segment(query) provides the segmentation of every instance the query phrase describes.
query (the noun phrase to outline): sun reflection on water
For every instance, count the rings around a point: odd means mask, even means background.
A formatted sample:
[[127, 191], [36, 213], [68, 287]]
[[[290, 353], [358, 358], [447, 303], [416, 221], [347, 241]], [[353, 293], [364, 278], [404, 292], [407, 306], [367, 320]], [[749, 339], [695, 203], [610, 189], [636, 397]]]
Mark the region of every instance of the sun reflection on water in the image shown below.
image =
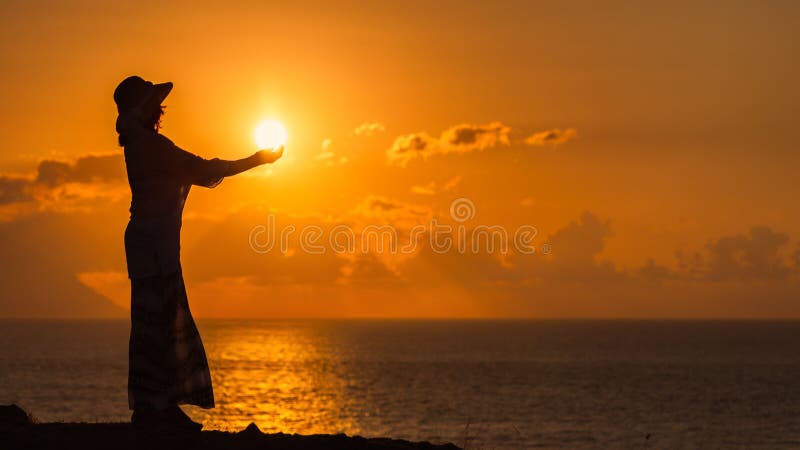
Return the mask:
[[301, 325], [288, 323], [266, 334], [258, 332], [258, 328], [238, 328], [221, 327], [210, 330], [214, 335], [205, 341], [213, 344], [206, 347], [211, 370], [217, 406], [209, 411], [193, 407], [185, 408], [194, 419], [202, 421], [207, 429], [240, 430], [253, 421], [264, 431], [308, 434], [319, 433], [339, 433], [356, 434], [361, 431], [358, 424], [340, 412], [347, 409], [346, 383], [343, 368], [330, 348], [330, 341], [323, 330], [308, 328]]

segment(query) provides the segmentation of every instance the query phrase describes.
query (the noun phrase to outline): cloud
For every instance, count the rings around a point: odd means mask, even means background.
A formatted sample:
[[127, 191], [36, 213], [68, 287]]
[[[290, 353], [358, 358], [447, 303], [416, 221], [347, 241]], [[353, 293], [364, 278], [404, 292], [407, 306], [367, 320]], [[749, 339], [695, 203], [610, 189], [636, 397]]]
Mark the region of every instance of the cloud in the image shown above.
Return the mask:
[[404, 167], [412, 160], [418, 158], [426, 159], [434, 154], [463, 153], [491, 148], [500, 145], [510, 145], [509, 135], [511, 128], [499, 122], [492, 122], [484, 125], [464, 124], [455, 125], [442, 132], [439, 138], [432, 137], [427, 132], [420, 132], [399, 136], [394, 141], [392, 145], [386, 152], [388, 163]]
[[382, 288], [391, 286], [398, 287], [401, 285], [401, 280], [398, 275], [379, 255], [372, 253], [369, 253], [348, 258], [351, 262], [342, 269], [342, 277], [338, 280], [341, 285], [356, 285]]
[[751, 228], [748, 234], [740, 234], [722, 237], [714, 241], [707, 243], [708, 258], [706, 264], [707, 278], [714, 280], [747, 279], [755, 279], [764, 280], [785, 278], [792, 271], [780, 254], [781, 248], [789, 242], [789, 238], [786, 234], [774, 231], [767, 227], [760, 226]]
[[[343, 227], [352, 232], [354, 242], [361, 243], [367, 226], [372, 225], [380, 228], [371, 231], [374, 238], [387, 238], [380, 231], [387, 225], [397, 230], [397, 239], [404, 238], [409, 227], [428, 220], [430, 213], [426, 207], [402, 202], [384, 196], [370, 195], [339, 217], [297, 216], [272, 211], [268, 222], [261, 213], [251, 210], [237, 211], [220, 220], [200, 219], [206, 222], [208, 227], [200, 236], [184, 236], [182, 240], [182, 260], [187, 279], [205, 282], [220, 278], [246, 277], [249, 281], [257, 284], [314, 288], [325, 287], [331, 288], [358, 280], [359, 285], [368, 286], [370, 276], [381, 274], [381, 280], [375, 280], [375, 286], [384, 285], [391, 274], [392, 255], [379, 253], [377, 241], [370, 241], [366, 247], [358, 245], [355, 253], [342, 253], [333, 249], [329, 243], [335, 227], [341, 233]], [[324, 248], [322, 254], [304, 251], [308, 246], [302, 235], [310, 230], [321, 233], [311, 246]], [[259, 251], [254, 250], [251, 242], [257, 242]], [[261, 227], [257, 234], [252, 234], [255, 226]], [[381, 240], [381, 245], [388, 250], [388, 243]], [[194, 227], [204, 228], [195, 222]], [[345, 245], [341, 239], [337, 245]]]
[[125, 180], [124, 158], [120, 153], [102, 155], [88, 155], [79, 157], [71, 162], [51, 160], [43, 160], [38, 164], [35, 176], [31, 178], [0, 175], [0, 204], [4, 205], [35, 200], [40, 200], [44, 197], [48, 197], [55, 191], [63, 193], [66, 189], [71, 197], [80, 196], [80, 190], [86, 191], [85, 185], [82, 189], [75, 189], [74, 184], [111, 183]]
[[4, 205], [27, 201], [32, 199], [31, 193], [29, 191], [30, 180], [25, 178], [20, 178], [4, 176], [0, 176], [0, 205]]
[[558, 129], [554, 129], [535, 133], [524, 140], [526, 144], [532, 146], [544, 146], [549, 145], [554, 147], [563, 144], [577, 136], [577, 130], [570, 128], [565, 130]]
[[524, 280], [540, 279], [553, 283], [598, 285], [624, 281], [626, 274], [617, 270], [611, 262], [600, 259], [606, 241], [612, 234], [610, 221], [601, 219], [593, 213], [586, 211], [581, 216], [579, 220], [571, 222], [537, 243], [540, 249], [542, 244], [547, 243], [550, 247], [550, 255], [546, 258], [540, 253], [529, 255], [514, 255], [510, 260], [511, 264]]
[[602, 220], [592, 213], [587, 211], [582, 214], [579, 221], [574, 221], [556, 232], [549, 239], [554, 249], [553, 258], [555, 262], [576, 266], [594, 265], [595, 258], [604, 248], [605, 241], [611, 234], [610, 222]]
[[35, 175], [27, 177], [21, 176], [0, 175], [0, 221], [9, 221], [21, 216], [39, 211], [65, 211], [88, 210], [95, 206], [97, 199], [103, 199], [115, 202], [127, 197], [128, 189], [124, 181], [126, 177], [125, 172], [124, 159], [121, 153], [100, 155], [85, 155], [70, 161], [43, 160], [38, 164]]
[[414, 185], [410, 188], [410, 192], [415, 194], [422, 195], [431, 196], [436, 194], [436, 186], [435, 182], [431, 182], [424, 185]]
[[463, 296], [479, 294], [482, 289], [494, 289], [500, 284], [509, 284], [519, 280], [519, 272], [513, 268], [504, 265], [502, 259], [497, 255], [486, 252], [476, 252], [468, 251], [461, 253], [456, 251], [440, 252], [434, 251], [429, 244], [432, 235], [426, 234], [418, 239], [421, 244], [419, 249], [415, 255], [400, 264], [399, 277], [407, 283], [411, 283], [415, 287], [428, 288], [443, 284], [465, 291]]
[[332, 139], [327, 138], [322, 141], [321, 146], [321, 152], [314, 159], [321, 160], [328, 160], [334, 157], [335, 153], [330, 150], [332, 143]]
[[434, 153], [439, 146], [438, 140], [423, 132], [400, 136], [395, 139], [390, 149], [387, 150], [387, 161], [391, 164], [396, 164], [405, 167], [409, 161], [419, 157], [425, 158]]
[[725, 236], [708, 241], [703, 249], [692, 251], [680, 250], [676, 252], [677, 263], [675, 269], [660, 266], [650, 259], [639, 271], [640, 275], [651, 280], [670, 280], [706, 282], [788, 281], [800, 271], [800, 259], [796, 259], [799, 252], [791, 254], [784, 250], [789, 242], [789, 235], [762, 226], [751, 227], [748, 232]]
[[354, 134], [361, 136], [365, 136], [369, 137], [381, 132], [385, 131], [385, 127], [382, 123], [376, 122], [364, 122], [354, 129]]
[[495, 146], [499, 144], [510, 145], [509, 136], [511, 128], [499, 122], [494, 122], [484, 125], [460, 124], [452, 127], [442, 132], [441, 141], [454, 147], [458, 151], [464, 151], [481, 150]]
[[[201, 227], [204, 221], [207, 226], [203, 232], [194, 236], [182, 236], [182, 262], [187, 278], [201, 282], [206, 282], [221, 278], [245, 277], [257, 284], [291, 286], [314, 286], [333, 285], [340, 276], [346, 261], [332, 252], [320, 255], [298, 250], [301, 229], [312, 227], [326, 230], [332, 226], [331, 222], [314, 216], [299, 217], [281, 213], [270, 213], [274, 220], [270, 226], [266, 227], [265, 216], [255, 210], [241, 210], [228, 215], [220, 220], [204, 219], [195, 225]], [[252, 241], [263, 245], [272, 244], [269, 248], [261, 248], [257, 253], [252, 246]], [[257, 225], [265, 228], [257, 235], [250, 235]], [[293, 231], [286, 235], [281, 234], [291, 226]], [[281, 251], [284, 244], [288, 245], [285, 253]]]
[[[187, 278], [204, 283], [219, 279], [247, 278], [249, 284], [271, 286], [277, 289], [291, 285], [299, 289], [336, 289], [350, 284], [366, 288], [377, 288], [399, 283], [391, 262], [396, 256], [389, 253], [389, 239], [395, 239], [380, 232], [388, 224], [398, 230], [397, 239], [404, 237], [403, 228], [422, 221], [428, 213], [424, 208], [372, 194], [338, 218], [299, 217], [273, 211], [270, 232], [265, 227], [254, 239], [261, 245], [271, 242], [275, 245], [261, 247], [257, 253], [243, 237], [250, 235], [255, 225], [265, 224], [264, 218], [251, 211], [241, 211], [230, 215], [220, 222], [214, 223], [198, 238], [184, 240], [182, 257]], [[330, 240], [335, 228], [339, 234], [338, 245], [345, 245], [347, 234], [342, 234], [343, 226], [352, 232], [354, 251], [342, 253], [331, 247]], [[309, 245], [302, 236], [310, 230], [320, 233], [312, 245], [323, 250], [317, 253], [302, 250]], [[380, 228], [370, 231], [373, 240], [362, 246], [369, 224]], [[283, 235], [289, 227], [293, 231]]]
[[350, 211], [350, 218], [364, 219], [373, 224], [390, 224], [402, 227], [419, 223], [423, 223], [430, 217], [432, 213], [429, 208], [425, 206], [406, 203], [378, 195], [369, 195]]
[[462, 176], [458, 175], [449, 180], [444, 184], [443, 189], [445, 192], [449, 192], [454, 190], [460, 183], [462, 179]]
[[676, 273], [665, 266], [657, 264], [653, 258], [648, 258], [643, 266], [635, 270], [635, 274], [647, 281], [659, 283], [666, 280], [674, 280], [679, 278]]
[[332, 150], [333, 142], [330, 138], [327, 138], [322, 141], [321, 146], [321, 152], [315, 156], [316, 160], [324, 162], [324, 164], [328, 166], [332, 166], [335, 164], [343, 164], [347, 162], [348, 158], [343, 155], [339, 155], [338, 158], [336, 153]]
[[437, 188], [437, 183], [433, 181], [423, 185], [412, 185], [409, 192], [419, 195], [432, 196], [438, 193], [449, 192], [453, 191], [461, 181], [462, 177], [459, 175], [448, 180], [442, 184], [441, 188]]
[[119, 153], [102, 155], [90, 155], [79, 157], [73, 162], [66, 162], [50, 160], [41, 161], [38, 167], [37, 174], [35, 181], [48, 186], [54, 186], [70, 182], [88, 183], [97, 181], [105, 182], [125, 179], [124, 157]]

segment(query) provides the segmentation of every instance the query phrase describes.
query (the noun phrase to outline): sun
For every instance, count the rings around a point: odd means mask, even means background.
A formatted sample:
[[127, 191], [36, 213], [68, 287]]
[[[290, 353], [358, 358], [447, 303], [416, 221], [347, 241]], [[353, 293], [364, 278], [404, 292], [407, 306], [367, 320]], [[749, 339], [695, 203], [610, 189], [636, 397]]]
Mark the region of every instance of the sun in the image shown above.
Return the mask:
[[284, 126], [277, 120], [270, 119], [259, 123], [255, 130], [254, 136], [258, 149], [276, 149], [285, 144], [287, 139], [287, 132]]

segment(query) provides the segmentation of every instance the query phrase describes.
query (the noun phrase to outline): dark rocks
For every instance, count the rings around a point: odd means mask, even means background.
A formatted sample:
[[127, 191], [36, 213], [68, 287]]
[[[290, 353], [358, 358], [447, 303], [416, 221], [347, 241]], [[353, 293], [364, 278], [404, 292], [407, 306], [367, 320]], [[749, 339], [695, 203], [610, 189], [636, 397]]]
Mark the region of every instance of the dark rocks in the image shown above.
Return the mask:
[[263, 434], [256, 424], [251, 422], [244, 430], [239, 433], [239, 435], [249, 437], [256, 438], [254, 437], [262, 436]]
[[23, 409], [16, 405], [12, 404], [13, 405], [0, 405], [0, 429], [2, 428], [26, 426], [31, 424], [29, 416]]

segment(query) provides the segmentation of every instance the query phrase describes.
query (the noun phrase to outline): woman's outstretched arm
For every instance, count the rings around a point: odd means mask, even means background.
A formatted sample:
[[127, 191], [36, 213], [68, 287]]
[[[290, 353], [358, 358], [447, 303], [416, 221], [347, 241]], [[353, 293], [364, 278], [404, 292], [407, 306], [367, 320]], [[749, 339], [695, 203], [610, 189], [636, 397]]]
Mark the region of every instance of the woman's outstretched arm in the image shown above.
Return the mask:
[[222, 178], [235, 175], [264, 164], [274, 163], [282, 156], [284, 149], [283, 145], [280, 148], [275, 151], [267, 150], [261, 150], [248, 157], [233, 161], [216, 160], [224, 164], [225, 167], [220, 169]]
[[283, 155], [283, 145], [275, 151], [261, 150], [248, 157], [237, 160], [205, 159], [178, 147], [166, 138], [159, 135], [164, 141], [164, 170], [186, 183], [212, 188], [218, 185], [224, 178], [238, 174], [263, 164], [273, 163]]

